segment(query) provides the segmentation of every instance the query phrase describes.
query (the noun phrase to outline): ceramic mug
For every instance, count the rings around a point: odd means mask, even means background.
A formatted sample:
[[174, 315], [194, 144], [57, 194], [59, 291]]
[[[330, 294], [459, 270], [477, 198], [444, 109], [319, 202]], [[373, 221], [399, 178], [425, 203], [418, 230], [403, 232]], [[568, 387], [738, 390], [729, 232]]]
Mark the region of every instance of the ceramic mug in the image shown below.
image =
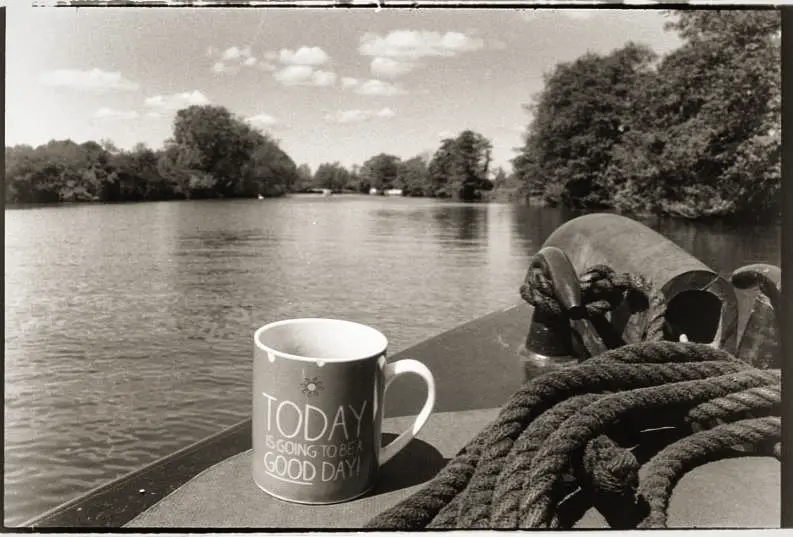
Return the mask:
[[[435, 398], [434, 378], [428, 368], [416, 360], [405, 359], [392, 363], [386, 363], [387, 339], [380, 331], [362, 324], [336, 319], [306, 318], [277, 321], [259, 328], [254, 334], [253, 369], [253, 477], [257, 486], [274, 497], [298, 503], [319, 504], [337, 503], [361, 496], [374, 486], [379, 467], [407, 445], [425, 424], [433, 409]], [[384, 393], [396, 376], [407, 373], [418, 374], [427, 384], [427, 397], [412, 426], [387, 445], [381, 448], [381, 430]]]

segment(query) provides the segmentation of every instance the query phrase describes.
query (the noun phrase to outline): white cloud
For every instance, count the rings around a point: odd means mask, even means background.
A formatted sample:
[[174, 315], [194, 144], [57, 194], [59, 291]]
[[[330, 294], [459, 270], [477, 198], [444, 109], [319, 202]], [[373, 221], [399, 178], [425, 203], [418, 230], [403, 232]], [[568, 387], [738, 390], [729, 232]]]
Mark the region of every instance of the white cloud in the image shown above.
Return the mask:
[[66, 87], [74, 89], [102, 92], [115, 90], [120, 91], [134, 91], [139, 89], [139, 84], [131, 81], [123, 77], [120, 72], [109, 72], [96, 68], [89, 70], [59, 69], [43, 73], [39, 77], [43, 84], [56, 87]]
[[223, 52], [222, 57], [223, 60], [235, 60], [244, 58], [248, 58], [252, 57], [251, 48], [248, 46], [241, 48], [233, 46], [228, 48]]
[[323, 87], [332, 85], [335, 83], [337, 76], [334, 72], [321, 70], [315, 70], [312, 66], [304, 65], [290, 65], [274, 73], [275, 79], [281, 83], [288, 86], [295, 86], [299, 85], [306, 86], [319, 86]]
[[372, 33], [367, 33], [362, 36], [359, 48], [360, 53], [367, 56], [390, 58], [415, 59], [432, 56], [454, 56], [462, 52], [478, 50], [484, 47], [484, 40], [456, 32], [450, 32], [442, 33], [430, 31], [396, 30], [390, 32], [384, 36]]
[[282, 64], [289, 65], [316, 66], [324, 64], [329, 60], [329, 56], [319, 47], [310, 47], [304, 46], [295, 51], [288, 49], [282, 49], [277, 57]]
[[245, 120], [257, 126], [268, 127], [274, 126], [280, 122], [274, 117], [266, 113], [262, 113], [257, 115], [248, 117]]
[[163, 110], [168, 110], [173, 111], [193, 105], [205, 105], [210, 103], [210, 100], [201, 92], [196, 89], [191, 92], [186, 92], [169, 95], [159, 95], [147, 98], [144, 102], [146, 106]]
[[411, 61], [398, 60], [386, 57], [374, 57], [371, 63], [371, 70], [374, 75], [388, 77], [396, 77], [407, 73], [413, 70], [417, 65], [415, 62]]
[[407, 93], [404, 89], [388, 82], [375, 79], [366, 80], [362, 82], [355, 79], [347, 79], [347, 89], [352, 88], [354, 92], [361, 95], [380, 96], [393, 96]]
[[462, 53], [483, 49], [486, 43], [481, 39], [457, 32], [449, 32], [443, 33], [431, 31], [396, 30], [390, 32], [384, 36], [372, 33], [366, 33], [361, 37], [359, 51], [362, 55], [374, 57], [371, 63], [371, 72], [377, 76], [390, 77], [395, 77], [406, 74], [419, 66], [421, 58], [432, 57], [452, 57]]
[[105, 107], [102, 107], [95, 112], [94, 117], [98, 119], [107, 120], [129, 120], [138, 118], [139, 116], [138, 112], [134, 111], [125, 111], [117, 110]]
[[324, 117], [327, 122], [344, 124], [345, 123], [355, 123], [367, 121], [374, 119], [389, 119], [395, 116], [395, 112], [389, 108], [383, 108], [379, 110], [363, 110], [359, 109], [345, 110], [340, 110], [333, 114], [329, 114]]
[[232, 46], [222, 51], [214, 47], [209, 47], [207, 51], [207, 55], [216, 59], [211, 69], [215, 74], [234, 74], [238, 73], [241, 67], [254, 67], [258, 62], [257, 58], [252, 54], [251, 46], [240, 47], [236, 46]]
[[454, 137], [454, 133], [450, 131], [446, 130], [441, 130], [443, 131], [440, 131], [436, 134], [438, 138], [444, 139], [446, 138], [450, 138]]

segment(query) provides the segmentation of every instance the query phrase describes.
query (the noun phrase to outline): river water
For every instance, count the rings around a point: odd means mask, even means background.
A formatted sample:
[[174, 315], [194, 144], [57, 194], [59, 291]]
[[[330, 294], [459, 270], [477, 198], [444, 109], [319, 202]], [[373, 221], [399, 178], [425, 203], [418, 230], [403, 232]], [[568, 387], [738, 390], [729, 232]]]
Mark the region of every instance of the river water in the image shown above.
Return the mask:
[[[571, 216], [560, 210], [497, 204], [464, 204], [433, 200], [350, 196], [295, 196], [274, 200], [193, 201], [108, 205], [96, 204], [5, 210], [5, 525], [14, 525], [248, 417], [250, 411], [251, 335], [255, 328], [274, 319], [327, 315], [371, 324], [389, 336], [391, 354], [442, 331], [519, 301], [518, 289], [532, 255], [553, 230]], [[738, 266], [756, 262], [779, 264], [779, 226], [728, 226], [724, 224], [661, 220], [648, 223], [725, 275]]]

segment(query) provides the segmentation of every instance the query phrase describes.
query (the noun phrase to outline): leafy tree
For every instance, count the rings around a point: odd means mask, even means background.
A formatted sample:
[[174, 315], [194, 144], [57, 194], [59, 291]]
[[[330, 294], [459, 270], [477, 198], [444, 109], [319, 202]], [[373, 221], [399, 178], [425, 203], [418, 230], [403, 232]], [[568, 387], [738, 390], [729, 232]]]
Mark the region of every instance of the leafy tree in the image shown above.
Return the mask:
[[447, 138], [441, 141], [440, 146], [433, 155], [428, 167], [429, 185], [429, 195], [436, 197], [449, 197], [465, 200], [472, 200], [478, 197], [481, 190], [488, 190], [493, 187], [488, 178], [491, 155], [491, 143], [483, 136], [470, 130], [465, 130], [455, 138]]
[[360, 171], [361, 181], [380, 191], [394, 187], [397, 177], [400, 161], [399, 157], [389, 154], [381, 153], [365, 161]]
[[615, 195], [615, 207], [622, 210], [663, 212], [691, 217], [712, 215], [774, 213], [779, 211], [780, 171], [780, 153], [779, 14], [773, 11], [684, 11], [667, 27], [678, 31], [687, 42], [660, 61], [653, 83], [636, 88], [637, 101], [644, 103], [632, 115], [630, 129], [618, 149], [608, 178]]
[[299, 192], [310, 188], [313, 180], [313, 174], [309, 165], [304, 163], [298, 166], [296, 171], [297, 175], [296, 182], [292, 186], [292, 191]]
[[430, 190], [427, 160], [421, 156], [416, 156], [408, 160], [400, 163], [397, 173], [396, 184], [403, 189], [403, 193], [406, 195], [419, 197], [429, 195]]
[[536, 195], [541, 192], [547, 202], [587, 208], [605, 207], [610, 205], [610, 196], [604, 174], [610, 163], [612, 150], [622, 137], [627, 117], [634, 106], [634, 87], [650, 76], [655, 55], [649, 48], [629, 42], [625, 47], [604, 56], [590, 52], [572, 62], [559, 64], [545, 79], [545, 87], [530, 110], [534, 115], [523, 147], [513, 162], [517, 175], [526, 183], [528, 193]]
[[433, 155], [428, 167], [428, 172], [430, 184], [429, 191], [430, 196], [443, 198], [452, 196], [448, 184], [450, 178], [454, 172], [454, 150], [455, 140], [451, 138], [445, 138]]
[[479, 190], [489, 190], [493, 187], [488, 178], [491, 155], [492, 144], [483, 136], [470, 130], [465, 130], [456, 138], [452, 147], [452, 162], [451, 173], [447, 181], [448, 187], [453, 197], [468, 201], [475, 199]]
[[338, 162], [333, 163], [324, 163], [319, 166], [314, 176], [313, 183], [315, 188], [329, 189], [334, 192], [340, 192], [350, 183], [350, 172]]

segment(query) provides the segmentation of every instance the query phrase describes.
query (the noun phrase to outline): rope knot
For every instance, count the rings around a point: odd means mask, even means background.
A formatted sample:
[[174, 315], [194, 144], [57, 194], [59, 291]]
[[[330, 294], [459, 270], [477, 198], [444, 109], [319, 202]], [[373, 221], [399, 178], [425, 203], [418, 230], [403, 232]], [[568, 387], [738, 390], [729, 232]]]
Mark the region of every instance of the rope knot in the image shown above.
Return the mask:
[[587, 480], [596, 494], [606, 494], [634, 498], [637, 492], [639, 481], [639, 463], [633, 453], [617, 444], [607, 436], [601, 435], [590, 441], [584, 453], [583, 466]]

